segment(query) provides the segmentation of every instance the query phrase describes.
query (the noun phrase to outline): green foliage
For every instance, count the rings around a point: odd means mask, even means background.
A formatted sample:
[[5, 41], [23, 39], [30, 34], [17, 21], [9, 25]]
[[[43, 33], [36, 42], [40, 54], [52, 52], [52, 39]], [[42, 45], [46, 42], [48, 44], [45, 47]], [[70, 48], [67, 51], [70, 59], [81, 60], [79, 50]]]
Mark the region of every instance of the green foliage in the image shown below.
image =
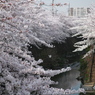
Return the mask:
[[81, 76], [85, 77], [84, 78], [84, 82], [89, 82], [90, 79], [89, 74], [89, 69], [87, 67], [87, 63], [84, 59], [80, 59], [80, 70]]
[[86, 82], [89, 81], [89, 74], [85, 74], [85, 80]]
[[84, 59], [80, 59], [80, 71], [83, 70], [85, 70], [87, 67], [87, 63]]
[[86, 52], [90, 51], [90, 46], [85, 49]]

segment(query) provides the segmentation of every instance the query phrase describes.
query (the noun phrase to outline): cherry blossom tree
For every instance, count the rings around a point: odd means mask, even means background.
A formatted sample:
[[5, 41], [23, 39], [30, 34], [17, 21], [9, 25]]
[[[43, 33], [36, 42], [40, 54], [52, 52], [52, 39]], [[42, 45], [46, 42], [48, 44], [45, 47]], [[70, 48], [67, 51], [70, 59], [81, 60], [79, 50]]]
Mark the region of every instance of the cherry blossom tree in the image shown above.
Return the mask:
[[78, 48], [74, 51], [81, 51], [89, 47], [90, 47], [90, 50], [85, 54], [83, 58], [84, 58], [91, 55], [91, 59], [92, 57], [91, 61], [90, 65], [91, 63], [90, 68], [90, 74], [89, 72], [90, 78], [89, 77], [91, 83], [93, 81], [92, 76], [93, 70], [92, 70], [95, 60], [94, 62], [95, 50], [95, 6], [92, 6], [92, 8], [90, 8], [90, 13], [86, 16], [85, 17], [85, 18], [80, 19], [79, 18], [78, 23], [81, 23], [76, 27], [73, 28], [78, 30], [78, 31], [74, 36], [80, 35], [80, 36], [82, 39], [82, 41], [75, 43], [75, 47], [76, 47]]
[[75, 47], [76, 47], [78, 48], [74, 51], [81, 51], [87, 48], [92, 46], [92, 48], [83, 56], [85, 57], [94, 52], [95, 52], [94, 49], [95, 51], [95, 16], [94, 18], [95, 14], [95, 7], [94, 5], [91, 9], [90, 7], [90, 13], [86, 16], [83, 18], [82, 18], [79, 19], [75, 22], [80, 23], [76, 25], [78, 26], [71, 28], [77, 30], [78, 32], [73, 36], [77, 36], [83, 39], [82, 40], [82, 41], [75, 43]]
[[[84, 89], [73, 90], [67, 89], [67, 90], [50, 87], [50, 84], [54, 84], [55, 82], [50, 79], [52, 76], [71, 70], [71, 67], [63, 68], [60, 70], [44, 70], [42, 66], [38, 65], [44, 61], [40, 58], [37, 62], [31, 53], [32, 52], [28, 51], [28, 46], [31, 44], [38, 46], [40, 45], [44, 45], [51, 48], [53, 47], [52, 42], [55, 41], [62, 42], [67, 36], [68, 38], [69, 30], [68, 32], [69, 27], [68, 23], [66, 24], [60, 21], [60, 18], [56, 16], [54, 18], [51, 13], [43, 9], [42, 9], [38, 6], [36, 4], [33, 0], [0, 0], [0, 95], [53, 95], [58, 94], [58, 95], [75, 93], [84, 92]], [[68, 24], [68, 30], [66, 27]]]

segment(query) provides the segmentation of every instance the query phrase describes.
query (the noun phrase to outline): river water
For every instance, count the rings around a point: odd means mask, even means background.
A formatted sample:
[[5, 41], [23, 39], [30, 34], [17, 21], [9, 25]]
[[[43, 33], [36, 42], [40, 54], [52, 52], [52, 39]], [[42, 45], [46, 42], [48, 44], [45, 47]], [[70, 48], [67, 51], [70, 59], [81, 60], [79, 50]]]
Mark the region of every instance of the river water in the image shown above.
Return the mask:
[[[76, 78], [80, 76], [80, 71], [79, 73], [78, 69], [72, 69], [72, 70], [58, 75], [55, 76], [51, 79], [57, 82], [59, 83], [55, 85], [52, 85], [53, 87], [67, 89], [76, 89], [76, 90], [80, 88], [81, 84], [81, 81], [78, 81]], [[78, 94], [70, 94], [73, 95], [80, 95]]]

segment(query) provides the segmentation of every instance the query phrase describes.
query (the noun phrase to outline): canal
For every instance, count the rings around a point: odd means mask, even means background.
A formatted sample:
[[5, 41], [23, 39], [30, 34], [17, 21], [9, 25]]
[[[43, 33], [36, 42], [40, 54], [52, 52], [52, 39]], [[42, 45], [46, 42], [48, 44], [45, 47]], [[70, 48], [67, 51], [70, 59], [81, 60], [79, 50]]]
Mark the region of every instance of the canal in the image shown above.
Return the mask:
[[[54, 85], [51, 86], [58, 88], [62, 88], [66, 90], [67, 89], [73, 89], [78, 90], [81, 86], [82, 85], [81, 81], [77, 80], [76, 77], [77, 79], [80, 75], [79, 68], [80, 68], [79, 64], [81, 63], [75, 63], [72, 65], [71, 63], [72, 67], [71, 65], [72, 70], [61, 74], [55, 76], [51, 78], [53, 81], [58, 82], [58, 84]], [[72, 95], [95, 95], [95, 93], [88, 93], [84, 94], [82, 93], [79, 93], [75, 94], [69, 94]]]
[[[73, 68], [72, 70], [61, 74], [57, 75], [52, 78], [52, 80], [58, 82], [58, 84], [54, 85], [52, 85], [53, 87], [67, 89], [74, 89], [78, 90], [79, 89], [81, 85], [81, 81], [78, 81], [76, 78], [80, 76], [80, 71], [79, 73], [78, 68], [76, 69]], [[73, 95], [80, 95], [78, 94], [70, 94]]]

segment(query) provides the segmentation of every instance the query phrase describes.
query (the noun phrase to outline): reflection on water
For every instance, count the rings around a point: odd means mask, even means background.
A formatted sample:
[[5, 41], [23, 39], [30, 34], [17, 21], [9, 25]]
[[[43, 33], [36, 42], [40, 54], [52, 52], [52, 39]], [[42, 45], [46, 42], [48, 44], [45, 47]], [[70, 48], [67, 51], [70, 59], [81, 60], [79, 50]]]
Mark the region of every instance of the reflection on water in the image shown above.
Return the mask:
[[[80, 73], [77, 69], [73, 69], [70, 71], [65, 73], [59, 74], [61, 75], [56, 75], [56, 76], [52, 78], [52, 80], [57, 81], [58, 81], [58, 84], [57, 85], [53, 85], [53, 87], [67, 89], [76, 89], [76, 90], [80, 88], [81, 82], [76, 79], [80, 74]], [[70, 94], [73, 95], [80, 95], [78, 94]]]

